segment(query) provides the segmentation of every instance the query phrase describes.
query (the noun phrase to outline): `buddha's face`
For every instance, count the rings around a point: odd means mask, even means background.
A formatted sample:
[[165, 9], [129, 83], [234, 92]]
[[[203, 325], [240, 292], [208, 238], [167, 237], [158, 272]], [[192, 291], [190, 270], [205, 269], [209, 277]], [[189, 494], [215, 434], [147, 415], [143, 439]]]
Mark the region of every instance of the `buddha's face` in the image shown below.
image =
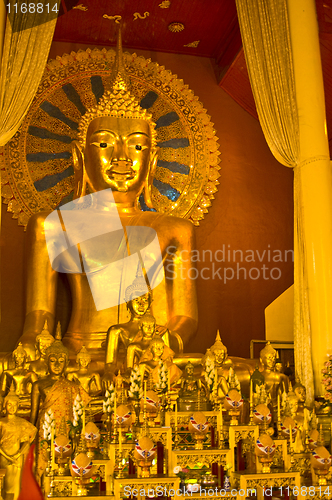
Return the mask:
[[78, 364], [80, 368], [87, 368], [91, 360], [89, 357], [79, 357], [78, 360]]
[[109, 188], [116, 192], [133, 192], [137, 195], [142, 191], [144, 182], [148, 174], [151, 150], [151, 137], [149, 123], [142, 119], [134, 119], [110, 117], [101, 117], [93, 119], [87, 130], [86, 143], [84, 154], [87, 181], [92, 191], [98, 191]]
[[262, 356], [261, 360], [263, 365], [268, 368], [271, 369], [272, 369], [275, 367], [276, 355], [272, 353], [269, 353], [269, 354]]
[[54, 340], [42, 339], [40, 339], [37, 344], [37, 348], [41, 355], [42, 356], [44, 357], [46, 352], [46, 349], [52, 344]]
[[296, 396], [298, 401], [302, 403], [304, 403], [306, 399], [306, 391], [305, 387], [299, 386], [294, 389], [294, 392]]
[[191, 377], [192, 376], [193, 376], [194, 371], [194, 367], [190, 365], [186, 367], [186, 370], [187, 376]]
[[151, 349], [152, 353], [154, 357], [159, 358], [161, 357], [164, 351], [164, 345], [158, 342], [159, 343], [156, 343], [152, 344]]
[[67, 358], [66, 357], [63, 353], [58, 353], [60, 354], [51, 354], [48, 359], [48, 369], [50, 374], [53, 375], [60, 375], [64, 373], [66, 366], [67, 362]]
[[155, 322], [151, 321], [143, 321], [142, 325], [142, 329], [144, 337], [147, 338], [152, 338], [155, 331]]
[[226, 357], [226, 352], [222, 349], [216, 349], [213, 351], [215, 358], [215, 362], [218, 364], [222, 364], [224, 361]]
[[138, 297], [132, 297], [129, 303], [129, 307], [132, 309], [133, 313], [137, 316], [143, 316], [147, 311], [150, 305], [150, 297], [148, 293], [145, 294]]
[[5, 404], [5, 409], [7, 414], [11, 415], [15, 415], [17, 413], [19, 404], [17, 400], [13, 399], [8, 399]]
[[275, 365], [275, 370], [280, 373], [282, 373], [283, 367], [282, 363], [281, 362], [277, 362]]
[[14, 356], [14, 363], [16, 368], [19, 368], [24, 366], [26, 359], [26, 355], [22, 352], [16, 352]]

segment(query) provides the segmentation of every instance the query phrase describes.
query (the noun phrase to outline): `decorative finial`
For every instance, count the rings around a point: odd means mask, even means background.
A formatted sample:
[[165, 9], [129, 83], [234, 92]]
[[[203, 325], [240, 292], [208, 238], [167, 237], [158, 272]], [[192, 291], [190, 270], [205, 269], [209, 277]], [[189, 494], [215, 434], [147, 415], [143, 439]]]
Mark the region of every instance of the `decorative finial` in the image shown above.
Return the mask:
[[121, 29], [122, 25], [121, 18], [117, 24], [117, 38], [116, 55], [111, 77], [111, 86], [113, 90], [118, 90], [127, 91], [130, 87], [130, 81], [125, 69], [123, 58], [122, 43], [122, 34]]
[[219, 341], [221, 342], [220, 332], [219, 329], [217, 330], [216, 341], [215, 339], [216, 342]]
[[55, 338], [56, 340], [60, 340], [60, 341], [62, 340], [62, 336], [61, 327], [60, 321], [59, 320], [56, 328]]
[[16, 393], [14, 381], [13, 380], [10, 386], [10, 390], [8, 394], [7, 395], [4, 400], [5, 402], [8, 400], [15, 401], [19, 402], [19, 397]]

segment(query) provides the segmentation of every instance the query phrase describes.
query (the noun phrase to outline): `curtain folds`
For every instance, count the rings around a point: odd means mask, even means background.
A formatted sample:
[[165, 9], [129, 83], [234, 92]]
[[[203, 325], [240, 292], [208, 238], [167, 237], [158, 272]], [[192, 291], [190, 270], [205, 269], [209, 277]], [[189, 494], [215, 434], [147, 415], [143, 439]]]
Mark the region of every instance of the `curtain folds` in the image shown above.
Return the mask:
[[[55, 27], [56, 19], [49, 20], [50, 16], [45, 9], [45, 13], [27, 14], [18, 12], [7, 21], [2, 55], [0, 81], [0, 146], [5, 145], [16, 133], [35, 95], [46, 64]], [[34, 27], [34, 16], [39, 16], [35, 18], [38, 25]]]
[[300, 161], [299, 117], [297, 108], [292, 53], [286, 0], [236, 0], [238, 15], [244, 50], [251, 85], [261, 126], [268, 145], [273, 155], [281, 164], [294, 169], [294, 222], [295, 226], [294, 271], [294, 350], [297, 375], [306, 387], [308, 402], [314, 399], [314, 382], [311, 355], [311, 342], [308, 288], [305, 257], [305, 242], [303, 234], [303, 228], [300, 180], [297, 166]]

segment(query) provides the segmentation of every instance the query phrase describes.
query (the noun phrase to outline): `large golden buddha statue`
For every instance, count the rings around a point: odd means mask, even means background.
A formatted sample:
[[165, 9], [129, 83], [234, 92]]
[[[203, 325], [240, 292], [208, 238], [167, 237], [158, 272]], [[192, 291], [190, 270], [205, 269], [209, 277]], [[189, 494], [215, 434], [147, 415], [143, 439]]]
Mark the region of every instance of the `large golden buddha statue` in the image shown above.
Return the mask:
[[[83, 202], [78, 208], [84, 209], [85, 200], [92, 205], [96, 222], [99, 218], [112, 212], [121, 222], [124, 239], [118, 240], [120, 248], [128, 245], [129, 229], [139, 227], [140, 233], [144, 227], [154, 231], [158, 239], [165, 277], [154, 289], [154, 300], [151, 311], [158, 320], [158, 313], [167, 309], [167, 329], [179, 335], [185, 344], [194, 336], [197, 326], [197, 310], [195, 281], [188, 278], [182, 279], [180, 268], [183, 276], [189, 277], [188, 267], [192, 264], [181, 259], [181, 251], [190, 252], [194, 245], [194, 228], [190, 221], [150, 211], [141, 211], [138, 200], [143, 192], [146, 204], [151, 207], [151, 187], [158, 154], [155, 127], [150, 114], [141, 107], [129, 90], [129, 81], [124, 69], [119, 35], [116, 62], [111, 82], [111, 89], [105, 92], [98, 104], [87, 111], [79, 122], [78, 140], [73, 142], [72, 150], [75, 178], [74, 198]], [[47, 318], [50, 330], [54, 328], [58, 273], [50, 261], [45, 234], [48, 230], [52, 234], [51, 222], [45, 223], [48, 213], [39, 213], [32, 217], [27, 228], [28, 260], [26, 321], [20, 341], [33, 360], [35, 339]], [[94, 359], [102, 354], [101, 347], [110, 326], [119, 323], [119, 306], [97, 309], [89, 280], [95, 277], [97, 271], [79, 272], [67, 271], [71, 264], [69, 255], [63, 257], [60, 268], [67, 274], [72, 296], [72, 311], [69, 325], [62, 342], [72, 351], [78, 352], [84, 343]], [[118, 250], [112, 243], [112, 236], [98, 239], [98, 250], [91, 242], [91, 252], [87, 259], [83, 254], [79, 243], [73, 246], [78, 253], [80, 262], [97, 263], [103, 268], [111, 261]], [[65, 212], [66, 205], [54, 213], [62, 222], [61, 240], [68, 240], [69, 234], [61, 218]], [[147, 282], [153, 283], [160, 269], [154, 269], [152, 264]], [[55, 249], [60, 242], [55, 228], [50, 243]], [[123, 300], [123, 288], [118, 291], [120, 305]], [[105, 193], [95, 204], [95, 193]], [[158, 305], [157, 297], [163, 297], [163, 306]], [[104, 290], [98, 289], [102, 296]]]

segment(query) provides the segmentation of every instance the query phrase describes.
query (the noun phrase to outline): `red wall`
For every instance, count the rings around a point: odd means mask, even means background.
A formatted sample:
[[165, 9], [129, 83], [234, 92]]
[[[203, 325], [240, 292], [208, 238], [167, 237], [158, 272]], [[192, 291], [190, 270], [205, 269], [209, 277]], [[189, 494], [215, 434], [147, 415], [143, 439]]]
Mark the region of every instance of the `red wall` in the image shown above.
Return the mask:
[[[230, 354], [248, 357], [250, 339], [264, 338], [264, 308], [293, 283], [293, 265], [289, 255], [288, 262], [273, 262], [271, 257], [276, 256], [275, 250], [280, 251], [284, 261], [284, 252], [293, 248], [293, 200], [292, 189], [293, 175], [291, 171], [274, 160], [265, 142], [259, 123], [229, 97], [217, 84], [210, 59], [189, 56], [139, 51], [138, 54], [148, 57], [162, 65], [184, 80], [199, 98], [211, 117], [219, 138], [221, 156], [219, 189], [205, 219], [196, 230], [197, 246], [201, 256], [204, 250], [212, 250], [213, 262], [198, 262], [198, 269], [205, 276], [211, 278], [213, 270], [221, 269], [214, 279], [198, 279], [199, 329], [196, 338], [190, 345], [190, 352], [204, 352], [213, 342], [218, 327]], [[24, 318], [24, 282], [23, 261], [24, 235], [23, 228], [17, 228], [17, 221], [10, 219], [11, 215], [3, 213], [1, 261], [1, 300], [2, 316], [0, 342], [0, 350], [9, 350], [13, 347], [22, 330]], [[51, 58], [86, 46], [54, 42], [50, 54]], [[231, 261], [227, 262], [227, 249], [243, 251], [243, 257], [248, 256], [247, 250], [255, 252], [255, 262], [240, 262], [238, 251], [235, 262], [231, 253]], [[61, 319], [66, 316], [70, 308], [68, 292], [63, 290]], [[223, 276], [224, 268], [232, 268], [235, 277], [225, 283]], [[246, 280], [242, 270], [237, 280], [236, 271], [237, 261], [247, 272]], [[226, 262], [217, 262], [216, 258], [221, 258], [223, 254], [214, 252], [226, 249]], [[274, 280], [270, 275], [271, 268], [277, 268], [273, 272]], [[227, 277], [233, 272], [228, 269]], [[263, 276], [262, 265], [266, 267]], [[249, 270], [253, 279], [248, 276]]]

